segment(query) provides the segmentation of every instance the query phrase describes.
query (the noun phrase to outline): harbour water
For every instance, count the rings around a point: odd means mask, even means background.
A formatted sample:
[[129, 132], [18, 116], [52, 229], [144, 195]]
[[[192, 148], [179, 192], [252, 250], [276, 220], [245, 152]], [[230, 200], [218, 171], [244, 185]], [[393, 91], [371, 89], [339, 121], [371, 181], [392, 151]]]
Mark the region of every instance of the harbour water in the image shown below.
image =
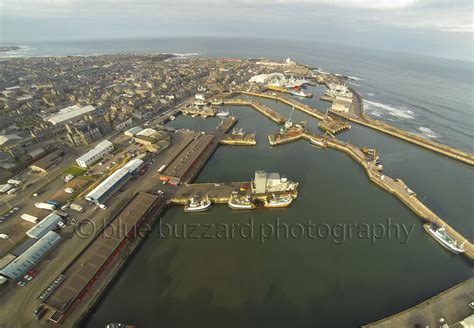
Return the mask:
[[[280, 128], [252, 109], [243, 107], [228, 107], [230, 113], [239, 117], [238, 127], [257, 134], [257, 147], [220, 147], [197, 178], [198, 182], [248, 181], [257, 169], [279, 172], [300, 183], [298, 199], [287, 209], [234, 212], [224, 206], [215, 206], [207, 213], [188, 215], [179, 207], [170, 208], [161, 220], [165, 224], [175, 224], [179, 232], [186, 225], [197, 223], [218, 224], [247, 224], [253, 226], [254, 238], [238, 236], [207, 239], [161, 236], [155, 230], [124, 271], [88, 323], [88, 327], [102, 327], [109, 322], [133, 323], [140, 327], [172, 326], [177, 327], [186, 325], [216, 327], [355, 327], [381, 318], [411, 306], [471, 276], [474, 268], [463, 257], [450, 254], [425, 233], [419, 219], [394, 197], [370, 183], [362, 169], [345, 154], [332, 150], [322, 150], [302, 141], [270, 149], [266, 137]], [[412, 132], [422, 133], [443, 143], [473, 152], [472, 97], [472, 64], [432, 58], [419, 58], [403, 55], [304, 43], [267, 42], [195, 39], [197, 40], [118, 41], [39, 45], [31, 45], [29, 53], [35, 55], [89, 54], [112, 52], [191, 52], [214, 56], [291, 58], [316, 67], [354, 77], [351, 82], [367, 101], [366, 107], [370, 115]], [[386, 174], [404, 180], [426, 204], [466, 237], [474, 240], [473, 213], [474, 175], [471, 167], [354, 124], [351, 130], [337, 137], [357, 145], [377, 148]], [[397, 224], [412, 230], [408, 238], [382, 238], [374, 242], [365, 238], [343, 236], [340, 228], [330, 236], [313, 238], [305, 234], [297, 238], [273, 235], [264, 240], [260, 239], [267, 226], [305, 224], [309, 221], [318, 226], [347, 228], [352, 224]], [[219, 120], [191, 118], [178, 116], [172, 126], [211, 131]], [[298, 99], [322, 110], [327, 104], [318, 100], [322, 87], [310, 87], [314, 99]], [[258, 100], [288, 117], [292, 108], [270, 100]], [[309, 129], [316, 131], [316, 120], [294, 110], [292, 121], [307, 120]]]
[[[170, 238], [166, 231], [161, 237], [156, 229], [119, 279], [89, 323], [89, 327], [100, 327], [108, 321], [134, 322], [140, 327], [153, 327], [156, 323], [173, 326], [280, 327], [288, 326], [307, 327], [321, 326], [352, 327], [367, 323], [408, 307], [470, 276], [472, 268], [463, 257], [450, 255], [425, 233], [418, 218], [395, 198], [371, 184], [360, 167], [344, 154], [331, 150], [322, 150], [302, 141], [287, 145], [270, 148], [265, 136], [277, 131], [279, 127], [249, 107], [228, 107], [231, 114], [239, 117], [238, 126], [257, 132], [257, 147], [220, 147], [198, 177], [197, 182], [245, 181], [250, 178], [255, 169], [280, 172], [301, 183], [297, 200], [288, 209], [234, 212], [223, 205], [213, 207], [210, 212], [192, 215], [185, 214], [181, 207], [172, 207], [163, 218], [163, 224], [176, 225], [178, 235]], [[286, 238], [283, 227], [279, 238], [276, 234], [262, 242], [261, 237], [267, 225], [277, 226], [276, 219], [282, 224], [303, 225], [310, 221], [318, 226], [327, 224], [332, 227], [342, 224], [373, 224], [390, 222], [414, 229], [405, 244], [403, 238], [383, 238], [373, 243], [367, 239], [338, 237], [312, 238], [306, 235]], [[183, 229], [191, 224], [250, 224], [254, 227], [254, 238], [243, 237], [202, 239], [184, 238]], [[172, 124], [177, 127], [189, 128], [190, 117], [178, 117]], [[216, 121], [199, 119], [202, 129], [211, 130]], [[282, 105], [272, 104], [272, 108], [278, 109], [282, 114], [290, 109]], [[447, 212], [454, 211], [456, 206], [445, 204]], [[368, 131], [360, 131], [366, 138], [373, 138]], [[413, 147], [406, 143], [398, 147]], [[295, 111], [295, 121], [300, 118]]]

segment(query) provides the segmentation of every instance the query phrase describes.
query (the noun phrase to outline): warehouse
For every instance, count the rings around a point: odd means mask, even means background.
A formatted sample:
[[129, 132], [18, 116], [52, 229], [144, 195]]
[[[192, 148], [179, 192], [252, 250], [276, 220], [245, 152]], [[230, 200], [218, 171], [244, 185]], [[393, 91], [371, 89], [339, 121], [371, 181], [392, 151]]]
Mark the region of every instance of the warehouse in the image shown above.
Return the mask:
[[[45, 305], [57, 311], [62, 315], [72, 306], [76, 300], [80, 301], [87, 291], [91, 290], [98, 277], [105, 271], [112, 260], [127, 244], [134, 236], [135, 227], [139, 226], [144, 221], [155, 215], [158, 208], [163, 204], [162, 199], [154, 195], [143, 193], [139, 193], [134, 196], [126, 205], [110, 222], [88, 245], [61, 274], [60, 277], [68, 277], [50, 293], [42, 293], [46, 295], [43, 299]], [[105, 231], [109, 231], [107, 238], [103, 238]]]
[[41, 221], [26, 232], [27, 236], [28, 236], [35, 239], [39, 239], [47, 234], [48, 232], [53, 230], [57, 228], [59, 222], [63, 222], [62, 217], [55, 213], [52, 213], [47, 216]]
[[73, 105], [62, 109], [56, 114], [52, 115], [46, 119], [44, 119], [48, 121], [54, 125], [65, 123], [73, 122], [78, 120], [82, 118], [82, 116], [88, 113], [95, 111], [96, 109], [95, 107], [90, 105], [82, 107], [77, 105]]
[[106, 155], [110, 153], [115, 149], [112, 143], [106, 139], [98, 144], [92, 149], [75, 160], [80, 167], [87, 168], [94, 163], [100, 160]]
[[28, 249], [19, 256], [0, 271], [1, 274], [11, 279], [17, 279], [22, 277], [26, 273], [34, 266], [38, 264], [40, 260], [60, 242], [61, 238], [58, 234], [52, 231], [49, 231], [40, 239]]
[[31, 170], [37, 172], [43, 173], [47, 173], [50, 168], [52, 168], [62, 160], [64, 155], [64, 151], [60, 149], [57, 149], [52, 152], [46, 156], [32, 164], [30, 167]]
[[143, 163], [143, 161], [139, 159], [133, 159], [122, 168], [117, 170], [108, 177], [89, 193], [85, 197], [85, 199], [98, 205], [103, 204], [116, 192], [126, 183], [127, 183], [134, 173], [140, 168]]

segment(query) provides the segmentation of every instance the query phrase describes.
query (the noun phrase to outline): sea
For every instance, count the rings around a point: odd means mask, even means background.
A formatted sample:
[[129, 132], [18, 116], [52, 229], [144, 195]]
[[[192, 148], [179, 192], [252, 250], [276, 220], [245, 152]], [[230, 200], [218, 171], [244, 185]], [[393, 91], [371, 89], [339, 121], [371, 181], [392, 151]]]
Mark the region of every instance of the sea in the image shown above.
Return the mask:
[[[216, 205], [207, 213], [185, 214], [181, 207], [170, 207], [87, 321], [86, 327], [102, 327], [111, 322], [121, 322], [144, 327], [168, 326], [173, 327], [357, 327], [399, 312], [473, 276], [473, 265], [461, 256], [452, 254], [441, 247], [422, 229], [422, 221], [396, 198], [372, 184], [358, 164], [340, 151], [319, 149], [304, 141], [271, 148], [266, 138], [268, 134], [278, 132], [279, 127], [252, 109], [227, 106], [228, 111], [239, 118], [238, 126], [257, 135], [257, 147], [219, 147], [197, 178], [197, 182], [249, 181], [256, 170], [280, 173], [299, 183], [299, 195], [289, 208], [270, 210], [261, 208], [251, 211], [235, 212], [223, 205]], [[474, 153], [473, 94], [473, 64], [468, 62], [309, 42], [273, 40], [198, 38], [148, 39], [37, 43], [25, 44], [18, 52], [1, 54], [5, 57], [85, 55], [116, 53], [175, 53], [184, 56], [291, 59], [319, 70], [349, 76], [349, 82], [363, 97], [365, 111], [372, 117], [433, 140]], [[351, 130], [337, 137], [362, 147], [376, 148], [386, 175], [402, 179], [423, 202], [468, 239], [474, 240], [474, 171], [472, 167], [353, 123]], [[212, 132], [220, 121], [216, 118], [202, 119], [178, 116], [170, 126]], [[306, 121], [309, 130], [317, 132], [317, 121], [274, 100], [258, 100], [295, 121]], [[325, 87], [307, 87], [314, 97], [300, 100], [323, 111], [329, 104], [318, 99]], [[211, 225], [210, 238], [192, 238], [182, 230], [197, 224], [199, 233]], [[252, 235], [229, 235], [225, 229], [230, 226], [252, 230]], [[370, 228], [370, 239], [360, 231], [362, 227]], [[316, 227], [316, 236], [310, 233], [310, 227]]]

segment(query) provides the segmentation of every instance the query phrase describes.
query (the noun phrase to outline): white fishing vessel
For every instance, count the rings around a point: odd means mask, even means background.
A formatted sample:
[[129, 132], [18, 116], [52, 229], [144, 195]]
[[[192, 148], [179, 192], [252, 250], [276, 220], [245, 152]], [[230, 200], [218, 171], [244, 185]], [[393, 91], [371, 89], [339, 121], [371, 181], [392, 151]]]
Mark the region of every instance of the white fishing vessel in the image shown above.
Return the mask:
[[464, 243], [458, 245], [456, 241], [447, 233], [444, 227], [441, 228], [434, 224], [430, 224], [426, 223], [423, 226], [426, 231], [439, 243], [444, 247], [452, 252], [456, 254], [464, 253], [465, 251], [463, 247]]
[[256, 205], [253, 201], [249, 195], [241, 195], [237, 192], [233, 192], [228, 202], [228, 206], [233, 209], [236, 210], [244, 210], [253, 209], [257, 206]]
[[200, 212], [205, 211], [209, 209], [211, 205], [211, 201], [210, 201], [208, 196], [206, 195], [205, 199], [200, 199], [200, 198], [196, 196], [192, 196], [185, 204], [184, 209], [185, 212]]
[[216, 115], [216, 116], [221, 117], [225, 117], [229, 116], [229, 111], [227, 110], [225, 111], [219, 111]]
[[280, 208], [289, 206], [293, 200], [293, 198], [289, 195], [283, 195], [277, 196], [273, 193], [272, 196], [264, 200], [264, 207], [269, 208]]
[[325, 141], [321, 139], [311, 138], [310, 141], [311, 144], [315, 146], [322, 147], [327, 147], [327, 145]]

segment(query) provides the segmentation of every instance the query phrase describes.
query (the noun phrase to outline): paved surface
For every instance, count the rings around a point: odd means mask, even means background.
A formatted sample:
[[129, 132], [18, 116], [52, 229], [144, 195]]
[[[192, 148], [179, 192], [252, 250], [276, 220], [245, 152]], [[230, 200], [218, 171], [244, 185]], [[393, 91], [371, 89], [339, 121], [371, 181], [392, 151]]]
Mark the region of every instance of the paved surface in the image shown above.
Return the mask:
[[413, 307], [392, 316], [370, 324], [362, 326], [367, 328], [372, 327], [378, 328], [405, 327], [440, 327], [439, 320], [442, 316], [447, 324], [451, 325], [460, 321], [469, 316], [474, 314], [474, 311], [467, 305], [474, 301], [474, 278], [471, 278]]

